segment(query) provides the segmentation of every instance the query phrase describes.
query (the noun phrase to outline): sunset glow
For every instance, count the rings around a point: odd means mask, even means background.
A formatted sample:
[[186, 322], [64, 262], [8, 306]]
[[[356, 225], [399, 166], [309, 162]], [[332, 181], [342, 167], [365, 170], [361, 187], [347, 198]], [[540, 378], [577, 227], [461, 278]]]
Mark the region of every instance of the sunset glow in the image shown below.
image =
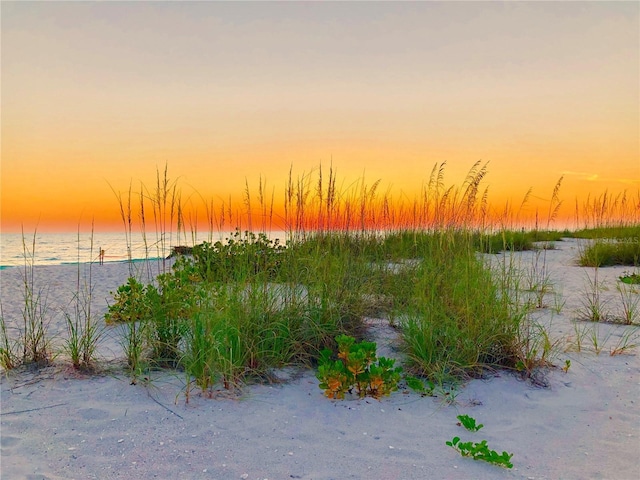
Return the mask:
[[95, 222], [96, 230], [118, 230], [122, 223], [116, 194], [154, 187], [157, 171], [168, 167], [169, 177], [180, 184], [184, 206], [196, 208], [198, 220], [206, 218], [206, 204], [218, 209], [230, 201], [234, 212], [246, 213], [245, 186], [255, 199], [261, 182], [278, 218], [284, 216], [284, 198], [290, 171], [294, 178], [332, 168], [342, 193], [360, 182], [370, 186], [379, 180], [378, 196], [411, 203], [428, 182], [433, 167], [446, 161], [445, 184], [461, 186], [469, 169], [478, 161], [488, 166], [481, 190], [488, 186], [489, 200], [497, 217], [507, 203], [517, 210], [529, 189], [533, 189], [525, 212], [530, 216], [548, 207], [554, 187], [561, 177], [562, 218], [574, 219], [576, 204], [606, 194], [637, 199], [640, 188], [640, 5], [636, 2], [492, 2], [356, 3], [2, 2], [2, 96], [1, 231], [72, 231]]

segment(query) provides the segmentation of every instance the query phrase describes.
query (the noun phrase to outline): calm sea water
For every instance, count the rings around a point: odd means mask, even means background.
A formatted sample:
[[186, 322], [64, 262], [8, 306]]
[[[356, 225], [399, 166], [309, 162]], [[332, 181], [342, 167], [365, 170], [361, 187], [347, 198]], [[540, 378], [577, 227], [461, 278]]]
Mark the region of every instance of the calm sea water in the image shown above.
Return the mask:
[[[164, 247], [155, 234], [147, 234], [146, 243], [141, 234], [133, 234], [129, 243], [124, 233], [79, 233], [41, 233], [26, 235], [23, 242], [23, 234], [0, 234], [0, 269], [16, 266], [25, 266], [25, 254], [30, 265], [53, 265], [98, 262], [100, 249], [105, 251], [105, 262], [133, 260], [166, 257], [171, 251], [171, 247], [178, 245], [192, 245], [206, 241], [223, 240], [231, 235], [228, 233], [216, 234], [212, 237], [207, 233], [195, 238], [189, 232], [187, 239], [182, 233], [179, 237], [176, 233], [165, 235]], [[272, 232], [268, 237], [284, 239], [284, 232]]]
[[[126, 238], [124, 233], [94, 233], [92, 238], [91, 234], [75, 233], [38, 233], [24, 236], [24, 243], [22, 234], [0, 234], [0, 268], [24, 265], [26, 256], [30, 264], [39, 265], [50, 265], [98, 261], [101, 247], [105, 252], [105, 261], [122, 261], [128, 259], [128, 251]], [[131, 245], [131, 259], [145, 258], [145, 251], [143, 238], [132, 238]], [[159, 256], [153, 246], [148, 253], [150, 257]]]

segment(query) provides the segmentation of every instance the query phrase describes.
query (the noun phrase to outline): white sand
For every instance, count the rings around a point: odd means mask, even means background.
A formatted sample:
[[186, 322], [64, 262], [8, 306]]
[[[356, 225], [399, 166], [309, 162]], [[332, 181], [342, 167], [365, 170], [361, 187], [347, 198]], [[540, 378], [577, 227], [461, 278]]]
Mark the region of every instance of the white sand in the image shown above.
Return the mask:
[[[640, 479], [640, 360], [636, 354], [608, 355], [629, 327], [607, 324], [577, 324], [584, 329], [596, 329], [604, 350], [597, 356], [587, 334], [582, 352], [565, 352], [567, 338], [575, 335], [573, 320], [584, 296], [587, 270], [576, 266], [577, 242], [569, 241], [556, 244], [559, 249], [547, 252], [546, 263], [556, 292], [561, 293], [564, 306], [560, 315], [549, 308], [538, 310], [533, 317], [548, 325], [562, 344], [555, 362], [560, 368], [568, 358], [572, 366], [566, 374], [559, 368], [546, 372], [547, 388], [536, 387], [506, 372], [487, 380], [474, 380], [459, 388], [452, 406], [441, 399], [397, 392], [379, 402], [374, 399], [335, 401], [325, 399], [311, 370], [282, 385], [246, 386], [241, 397], [209, 399], [196, 395], [185, 404], [183, 377], [164, 374], [153, 377], [150, 384], [131, 385], [126, 375], [79, 377], [57, 360], [57, 366], [37, 372], [11, 373], [1, 381], [1, 479], [112, 479], [244, 479], [489, 479], [512, 478], [539, 479]], [[455, 435], [478, 442], [485, 438], [492, 449], [512, 452], [514, 468], [510, 470], [462, 457], [444, 443]], [[78, 268], [71, 266], [35, 268], [38, 280], [50, 285], [50, 303], [65, 306], [75, 289]], [[108, 294], [127, 279], [129, 269], [124, 263], [92, 267], [96, 313], [105, 313]], [[19, 313], [22, 300], [19, 281], [19, 269], [1, 272], [2, 301], [6, 318]], [[621, 311], [615, 280], [625, 268], [605, 268], [599, 272], [610, 311]], [[456, 425], [458, 414], [470, 414], [486, 427], [474, 434]], [[108, 360], [122, 355], [113, 331], [99, 351]], [[522, 268], [531, 269], [535, 253], [515, 254]], [[62, 317], [57, 316], [51, 331], [64, 332]], [[554, 306], [553, 295], [547, 295], [546, 304]]]

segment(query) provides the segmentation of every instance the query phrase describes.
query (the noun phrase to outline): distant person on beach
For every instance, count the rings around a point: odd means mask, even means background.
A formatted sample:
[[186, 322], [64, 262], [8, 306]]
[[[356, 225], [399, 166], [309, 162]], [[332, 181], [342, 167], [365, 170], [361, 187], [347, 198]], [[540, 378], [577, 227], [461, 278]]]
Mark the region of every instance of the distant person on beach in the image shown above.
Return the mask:
[[104, 264], [105, 250], [101, 248], [100, 247], [99, 256], [99, 264], [102, 265]]

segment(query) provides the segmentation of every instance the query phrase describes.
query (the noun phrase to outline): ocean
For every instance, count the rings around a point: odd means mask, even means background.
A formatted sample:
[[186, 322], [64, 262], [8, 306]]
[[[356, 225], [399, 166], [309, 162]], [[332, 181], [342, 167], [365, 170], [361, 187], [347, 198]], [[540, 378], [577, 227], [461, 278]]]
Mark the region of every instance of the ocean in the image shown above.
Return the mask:
[[[115, 261], [124, 261], [129, 259], [126, 237], [124, 233], [91, 233], [74, 233], [41, 233], [31, 234], [0, 234], [0, 268], [4, 268], [24, 265], [26, 260], [29, 264], [38, 265], [52, 265], [78, 263], [98, 262], [100, 249], [105, 251], [104, 262]], [[144, 242], [141, 238], [132, 238], [131, 245], [131, 259], [137, 259], [146, 258]], [[153, 257], [161, 256], [154, 245], [150, 245], [148, 256]]]
[[[6, 233], [0, 233], [0, 269], [25, 265], [25, 260], [31, 265], [56, 265], [98, 262], [100, 249], [104, 250], [104, 262], [116, 262], [167, 257], [173, 246], [182, 245], [190, 246], [205, 241], [214, 242], [228, 238], [232, 233], [211, 234], [207, 232], [199, 236], [190, 232], [186, 234], [166, 233], [163, 242], [159, 241], [160, 236], [153, 233], [147, 233], [146, 241], [140, 233], [133, 233], [129, 243], [124, 232], [102, 233], [38, 233], [34, 234]], [[273, 239], [280, 238], [283, 244], [284, 232], [270, 232], [269, 237]]]

